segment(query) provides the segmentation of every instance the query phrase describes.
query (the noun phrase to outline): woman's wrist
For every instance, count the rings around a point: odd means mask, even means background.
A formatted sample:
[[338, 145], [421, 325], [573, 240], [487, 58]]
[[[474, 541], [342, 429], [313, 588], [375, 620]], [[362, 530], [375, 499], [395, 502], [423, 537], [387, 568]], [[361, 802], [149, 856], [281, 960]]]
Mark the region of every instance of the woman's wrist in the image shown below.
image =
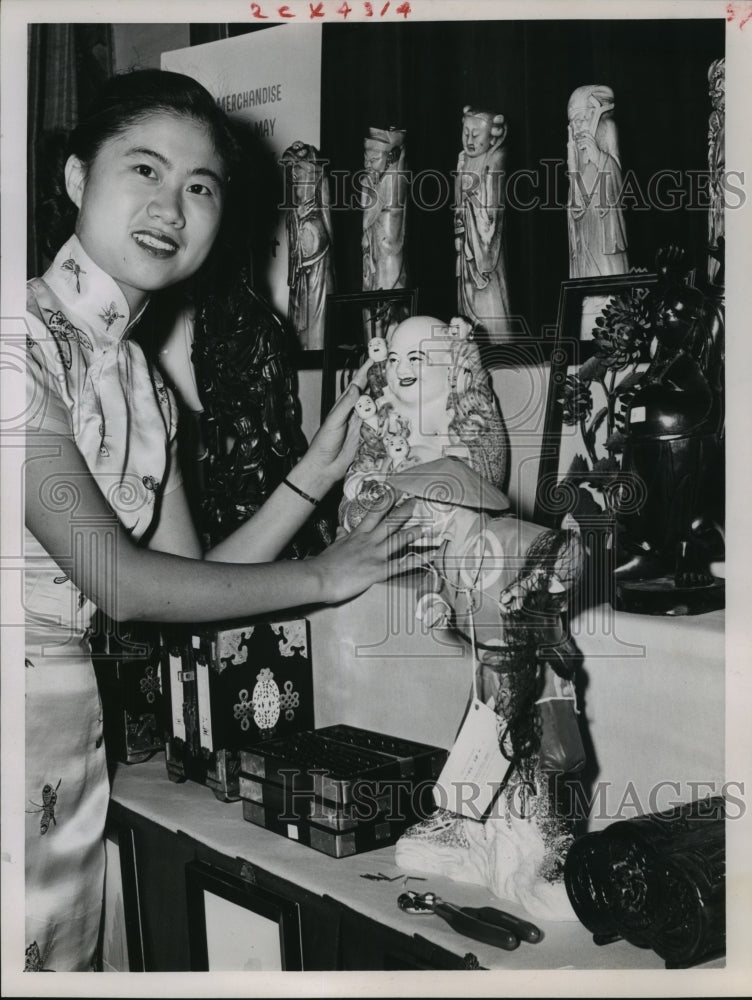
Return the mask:
[[299, 561], [302, 572], [306, 574], [308, 587], [312, 588], [315, 595], [314, 602], [326, 604], [331, 603], [331, 591], [329, 583], [330, 577], [322, 565], [320, 556], [312, 556]]
[[285, 477], [292, 486], [318, 501], [322, 500], [332, 486], [334, 481], [329, 471], [321, 468], [306, 455], [300, 461]]

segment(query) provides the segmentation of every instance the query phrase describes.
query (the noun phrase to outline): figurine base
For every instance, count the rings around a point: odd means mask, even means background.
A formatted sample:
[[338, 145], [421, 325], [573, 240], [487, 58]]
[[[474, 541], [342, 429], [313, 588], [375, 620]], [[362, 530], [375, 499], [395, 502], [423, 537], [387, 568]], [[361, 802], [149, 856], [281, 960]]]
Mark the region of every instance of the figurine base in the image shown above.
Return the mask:
[[716, 578], [708, 585], [689, 587], [678, 587], [674, 578], [666, 576], [650, 580], [628, 581], [615, 581], [613, 605], [616, 610], [633, 613], [672, 616], [694, 615], [720, 609], [725, 606], [725, 580]]

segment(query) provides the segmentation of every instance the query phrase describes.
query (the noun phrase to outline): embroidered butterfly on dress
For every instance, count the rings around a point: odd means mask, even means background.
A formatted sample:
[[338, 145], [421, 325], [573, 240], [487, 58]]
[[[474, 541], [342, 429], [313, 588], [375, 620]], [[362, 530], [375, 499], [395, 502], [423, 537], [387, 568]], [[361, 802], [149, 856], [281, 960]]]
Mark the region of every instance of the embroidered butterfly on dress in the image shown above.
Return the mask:
[[39, 945], [35, 939], [25, 950], [25, 972], [53, 972], [56, 970], [44, 968], [46, 955], [43, 958]]
[[72, 272], [75, 277], [76, 283], [76, 289], [79, 294], [81, 290], [80, 285], [80, 275], [86, 273], [73, 258], [69, 258], [61, 264], [61, 268], [66, 271]]
[[120, 314], [117, 310], [117, 306], [115, 302], [111, 302], [109, 306], [105, 307], [99, 315], [100, 318], [105, 322], [107, 331], [109, 330], [113, 323], [120, 318], [124, 318], [124, 314]]
[[49, 315], [47, 326], [50, 332], [57, 335], [56, 343], [61, 362], [67, 369], [71, 368], [72, 359], [71, 342], [77, 343], [88, 350], [93, 351], [93, 345], [85, 333], [75, 326], [71, 322], [60, 310], [55, 311], [44, 309]]

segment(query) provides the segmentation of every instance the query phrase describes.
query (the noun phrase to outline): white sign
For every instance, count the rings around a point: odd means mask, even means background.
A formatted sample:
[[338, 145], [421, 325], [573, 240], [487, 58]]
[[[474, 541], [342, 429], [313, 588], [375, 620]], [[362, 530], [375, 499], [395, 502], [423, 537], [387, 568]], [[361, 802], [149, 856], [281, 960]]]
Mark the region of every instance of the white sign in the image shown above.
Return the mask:
[[[229, 116], [252, 123], [257, 134], [270, 148], [277, 160], [292, 142], [299, 140], [320, 147], [321, 25], [300, 25], [284, 24], [219, 41], [163, 53], [161, 63], [163, 69], [181, 73], [192, 77], [205, 86]], [[275, 242], [269, 252], [269, 270], [267, 276], [273, 306], [283, 316], [287, 316], [288, 298], [287, 274], [288, 258], [284, 211], [280, 211]], [[264, 198], [264, 192], [258, 192], [258, 198]]]

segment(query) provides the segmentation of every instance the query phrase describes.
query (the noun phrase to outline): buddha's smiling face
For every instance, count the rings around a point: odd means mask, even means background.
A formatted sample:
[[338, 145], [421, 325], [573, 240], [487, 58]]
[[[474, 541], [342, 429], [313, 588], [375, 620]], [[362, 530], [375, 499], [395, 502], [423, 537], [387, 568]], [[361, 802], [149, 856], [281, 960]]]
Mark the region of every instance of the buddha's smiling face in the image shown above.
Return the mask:
[[397, 326], [389, 339], [386, 366], [386, 377], [388, 386], [396, 400], [412, 406], [425, 406], [440, 399], [445, 400], [448, 392], [448, 379], [451, 360], [450, 349], [450, 335], [445, 324], [435, 318], [419, 316], [410, 318]]

